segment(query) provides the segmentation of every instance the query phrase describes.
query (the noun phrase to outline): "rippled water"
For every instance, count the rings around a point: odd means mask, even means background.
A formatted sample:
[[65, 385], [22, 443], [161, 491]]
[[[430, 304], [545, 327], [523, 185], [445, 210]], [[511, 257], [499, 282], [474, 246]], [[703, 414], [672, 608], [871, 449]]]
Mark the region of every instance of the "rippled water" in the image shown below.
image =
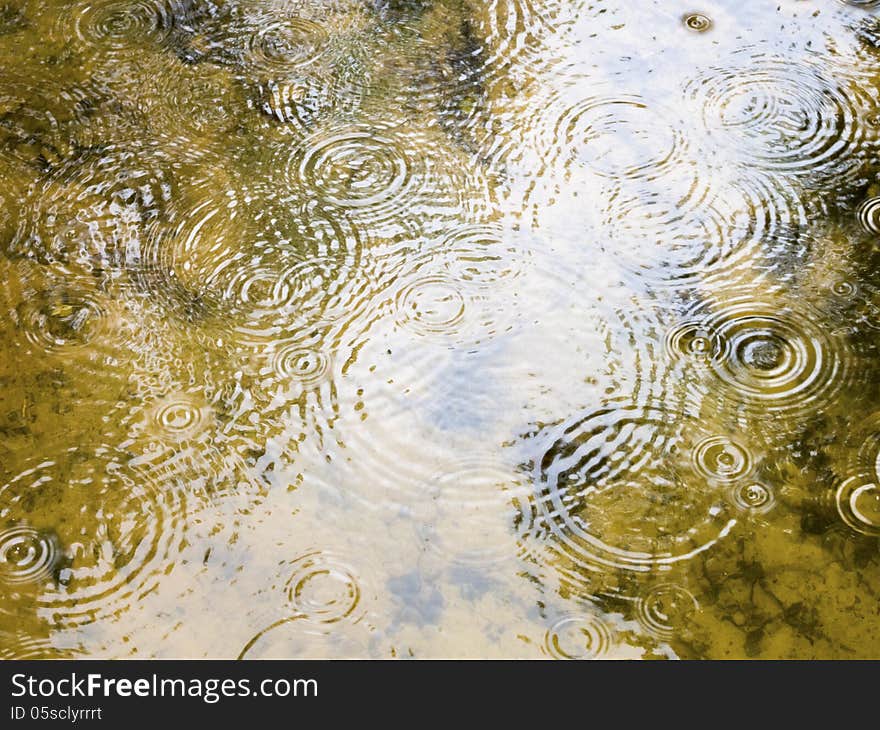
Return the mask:
[[855, 658], [880, 656], [880, 358], [880, 5], [840, 0], [582, 2], [575, 0], [0, 0], [0, 400], [0, 657], [138, 656], [239, 657]]

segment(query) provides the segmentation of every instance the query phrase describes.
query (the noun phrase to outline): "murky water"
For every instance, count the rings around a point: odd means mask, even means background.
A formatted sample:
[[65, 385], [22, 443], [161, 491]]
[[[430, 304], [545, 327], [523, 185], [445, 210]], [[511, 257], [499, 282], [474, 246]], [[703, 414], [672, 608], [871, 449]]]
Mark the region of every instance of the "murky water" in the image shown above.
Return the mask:
[[879, 657], [880, 594], [880, 5], [838, 0], [591, 2], [575, 0], [4, 0], [0, 6], [0, 383], [0, 652], [3, 656], [364, 657]]

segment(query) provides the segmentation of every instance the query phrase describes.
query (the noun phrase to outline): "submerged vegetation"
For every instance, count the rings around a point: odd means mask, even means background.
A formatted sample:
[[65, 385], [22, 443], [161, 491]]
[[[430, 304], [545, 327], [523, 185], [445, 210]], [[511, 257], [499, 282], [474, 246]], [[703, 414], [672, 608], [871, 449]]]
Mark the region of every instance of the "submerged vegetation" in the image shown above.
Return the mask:
[[0, 450], [0, 656], [740, 658], [878, 658], [880, 617], [880, 11], [873, 2], [810, 0], [615, 3], [546, 0], [11, 0], [0, 6]]

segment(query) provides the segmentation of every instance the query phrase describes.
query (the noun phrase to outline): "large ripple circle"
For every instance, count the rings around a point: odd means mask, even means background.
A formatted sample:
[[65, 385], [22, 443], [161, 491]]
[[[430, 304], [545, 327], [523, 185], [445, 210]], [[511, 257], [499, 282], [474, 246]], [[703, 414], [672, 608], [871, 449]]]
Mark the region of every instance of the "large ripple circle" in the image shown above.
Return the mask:
[[51, 578], [58, 559], [58, 544], [51, 536], [26, 525], [18, 525], [0, 531], [0, 582], [11, 584], [33, 583], [38, 584]]
[[721, 147], [739, 161], [772, 171], [816, 175], [851, 171], [860, 159], [867, 136], [864, 102], [853, 90], [839, 83], [819, 68], [808, 63], [794, 64], [785, 59], [757, 52], [745, 63], [711, 68], [695, 76], [687, 85], [685, 95], [702, 122], [706, 133], [713, 144]]
[[60, 28], [65, 36], [70, 34], [72, 21], [73, 34], [86, 45], [101, 49], [120, 50], [128, 47], [135, 48], [146, 39], [156, 42], [164, 41], [171, 35], [182, 9], [172, 0], [100, 0], [96, 2], [78, 2], [63, 14]]
[[654, 109], [639, 96], [619, 95], [592, 96], [570, 105], [562, 101], [550, 105], [546, 113], [550, 123], [546, 125], [548, 153], [550, 161], [559, 159], [567, 170], [573, 165], [578, 165], [600, 176], [616, 180], [627, 178], [655, 179], [672, 169], [685, 163], [685, 144], [683, 136], [677, 125], [667, 119], [663, 110]]
[[517, 523], [525, 550], [538, 555], [546, 551], [557, 557], [562, 570], [577, 578], [586, 572], [606, 568], [645, 572], [687, 561], [710, 548], [734, 526], [723, 490], [711, 481], [700, 479], [692, 454], [707, 435], [696, 418], [651, 405], [645, 406], [615, 401], [598, 410], [579, 415], [544, 433], [535, 444], [532, 496], [521, 502]]
[[316, 550], [307, 553], [294, 560], [291, 565], [291, 572], [285, 587], [288, 603], [294, 612], [303, 616], [310, 620], [322, 623], [334, 623], [352, 615], [358, 607], [361, 599], [361, 589], [354, 570], [332, 552]]
[[835, 496], [838, 513], [845, 524], [855, 531], [873, 537], [880, 537], [880, 486], [874, 478], [862, 476], [853, 476], [843, 482], [839, 487]]
[[330, 131], [311, 140], [303, 154], [290, 157], [288, 163], [288, 179], [305, 181], [321, 200], [366, 217], [384, 217], [393, 212], [418, 183], [411, 156], [402, 140], [385, 130], [354, 126]]
[[[58, 572], [57, 580], [48, 580], [46, 566], [39, 569], [46, 580], [38, 597], [38, 610], [60, 627], [72, 627], [115, 616], [132, 608], [140, 597], [150, 592], [173, 567], [184, 529], [185, 486], [131, 465], [127, 453], [111, 451], [87, 454], [71, 449], [55, 459], [37, 460], [1, 485], [2, 504], [0, 518], [22, 521], [37, 517], [44, 521], [53, 521], [65, 567]], [[46, 563], [49, 549], [31, 535], [21, 535], [34, 547], [31, 562], [35, 565]]]
[[801, 411], [813, 409], [829, 400], [840, 387], [847, 365], [844, 344], [833, 339], [817, 320], [794, 313], [784, 313], [773, 307], [751, 300], [727, 304], [716, 313], [712, 329], [720, 339], [727, 343], [727, 357], [713, 361], [713, 371], [728, 390], [731, 399], [747, 401], [755, 410], [782, 411]]
[[[759, 299], [745, 293], [734, 292], [729, 297], [701, 303], [691, 315], [673, 328], [666, 340], [672, 353], [686, 356], [708, 370], [710, 377], [706, 387], [738, 407], [752, 413], [783, 412], [793, 414], [812, 412], [833, 400], [850, 378], [852, 354], [847, 342], [822, 324], [822, 316], [803, 302], [793, 306], [786, 303]], [[695, 342], [699, 357], [692, 357]]]
[[257, 18], [247, 42], [250, 61], [261, 70], [268, 71], [283, 72], [301, 68], [315, 62], [322, 54], [327, 45], [326, 30], [318, 23], [309, 19], [295, 16], [275, 17], [269, 16]]
[[545, 635], [544, 644], [544, 651], [555, 659], [566, 660], [591, 660], [600, 659], [607, 655], [614, 646], [616, 638], [613, 628], [598, 615], [585, 614], [564, 617], [555, 622]]

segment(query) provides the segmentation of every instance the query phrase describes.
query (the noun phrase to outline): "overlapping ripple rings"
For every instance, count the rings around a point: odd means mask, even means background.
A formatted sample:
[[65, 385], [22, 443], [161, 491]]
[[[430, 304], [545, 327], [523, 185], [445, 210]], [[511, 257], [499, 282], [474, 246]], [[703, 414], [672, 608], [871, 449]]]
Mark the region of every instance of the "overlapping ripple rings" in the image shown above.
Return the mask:
[[34, 346], [49, 353], [55, 353], [76, 348], [83, 348], [93, 343], [100, 336], [107, 323], [107, 301], [93, 288], [71, 286], [64, 291], [48, 289], [33, 293], [37, 295], [16, 311], [16, 318], [26, 337]]
[[148, 417], [150, 427], [157, 430], [161, 437], [180, 442], [188, 441], [198, 437], [200, 433], [212, 426], [213, 412], [209, 404], [205, 403], [198, 393], [176, 393], [157, 401], [150, 410]]
[[293, 181], [300, 180], [307, 182], [322, 200], [375, 223], [397, 213], [399, 205], [415, 194], [425, 182], [425, 171], [417, 169], [402, 139], [395, 136], [393, 130], [373, 129], [365, 127], [352, 127], [332, 131], [309, 144], [302, 156], [295, 155], [288, 160], [287, 178]]
[[83, 121], [87, 107], [88, 92], [77, 85], [62, 85], [47, 78], [38, 94], [29, 80], [9, 75], [0, 89], [0, 159], [36, 167], [43, 167], [56, 163], [70, 153], [71, 146], [69, 136], [70, 125]]
[[420, 528], [422, 539], [445, 559], [465, 565], [492, 565], [508, 560], [515, 555], [515, 536], [510, 526], [515, 500], [524, 498], [527, 492], [524, 476], [484, 459], [474, 457], [452, 464], [423, 486], [437, 508], [432, 519]]
[[852, 370], [852, 355], [846, 341], [821, 326], [819, 316], [803, 303], [793, 307], [739, 293], [732, 297], [700, 305], [685, 321], [674, 327], [666, 340], [677, 353], [704, 360], [711, 375], [710, 382], [732, 403], [754, 413], [776, 412], [793, 414], [813, 410], [832, 401], [840, 390], [846, 386]]
[[880, 370], [880, 3], [870, 0], [687, 3], [535, 0], [0, 0], [0, 624], [0, 656], [8, 658], [87, 656], [702, 658], [857, 658], [877, 656], [876, 596], [880, 588]]
[[[333, 549], [309, 548], [291, 560], [280, 560], [274, 581], [260, 595], [269, 602], [267, 613], [274, 618], [249, 640], [240, 653], [239, 658], [260, 656], [259, 646], [268, 646], [289, 636], [300, 637], [301, 632], [328, 637], [344, 643], [352, 631], [343, 633], [338, 625], [344, 622], [349, 629], [361, 623], [367, 608], [364, 604], [372, 599], [374, 587], [363, 571], [356, 571], [354, 562]], [[280, 596], [272, 595], [280, 591]]]
[[[186, 498], [185, 485], [162, 481], [159, 475], [131, 468], [126, 454], [107, 450], [89, 454], [72, 449], [54, 459], [36, 460], [17, 474], [7, 477], [0, 489], [4, 501], [0, 514], [4, 520], [52, 520], [53, 515], [72, 515], [76, 518], [56, 519], [57, 545], [38, 547], [43, 541], [28, 532], [20, 534], [32, 542], [33, 556], [20, 556], [25, 565], [32, 561], [43, 581], [38, 597], [38, 610], [58, 627], [82, 625], [130, 610], [138, 597], [145, 595], [172, 569], [183, 536]], [[3, 551], [7, 566], [18, 550], [12, 545]]]
[[688, 561], [723, 538], [735, 523], [721, 490], [705, 481], [695, 483], [689, 477], [696, 468], [692, 455], [705, 438], [698, 421], [681, 412], [673, 414], [655, 405], [637, 405], [621, 401], [575, 417], [536, 436], [533, 467], [534, 495], [520, 502], [521, 513], [517, 518], [520, 536], [526, 552], [546, 546], [564, 563], [559, 567], [579, 582], [581, 573], [610, 568], [644, 572]]
[[146, 38], [157, 44], [167, 40], [183, 12], [183, 4], [173, 0], [137, 0], [130, 2], [119, 0], [99, 0], [99, 2], [77, 2], [63, 14], [60, 26], [63, 33], [68, 34], [72, 25], [75, 36], [83, 45], [96, 51], [108, 49], [116, 51], [135, 46]]
[[600, 617], [584, 613], [583, 615], [567, 616], [557, 621], [546, 633], [544, 647], [547, 654], [556, 659], [569, 660], [587, 660], [600, 659], [607, 655], [614, 645], [615, 638], [613, 628]]
[[266, 78], [290, 78], [320, 63], [332, 51], [334, 39], [330, 33], [340, 25], [357, 23], [360, 15], [355, 3], [323, 3], [324, 7], [311, 7], [307, 4], [299, 3], [270, 7], [242, 2], [206, 11], [196, 24], [189, 55], [194, 60], [203, 58], [228, 66], [249, 77]]
[[456, 230], [423, 254], [411, 257], [409, 265], [399, 271], [393, 286], [395, 319], [402, 329], [429, 341], [447, 345], [463, 345], [485, 342], [514, 330], [520, 317], [514, 293], [517, 275], [528, 263], [522, 251], [516, 244], [506, 243], [500, 231], [492, 226], [473, 225]]
[[[157, 69], [154, 65], [144, 69], [137, 56], [128, 61], [126, 79], [136, 78], [147, 90], [136, 98], [140, 111], [148, 116], [150, 126], [168, 137], [199, 151], [209, 146], [219, 146], [250, 110], [246, 89], [225, 68], [209, 69], [185, 64], [174, 58], [162, 59], [163, 65]], [[113, 79], [118, 80], [119, 68], [114, 68]]]
[[733, 504], [746, 513], [759, 514], [765, 514], [771, 511], [776, 503], [776, 496], [771, 488], [759, 482], [744, 482], [731, 488], [730, 495]]
[[158, 219], [171, 199], [173, 188], [170, 172], [171, 157], [158, 146], [139, 144], [118, 144], [87, 151], [67, 161], [32, 186], [22, 209], [17, 234], [10, 246], [14, 252], [25, 252], [42, 260], [67, 262], [74, 261], [97, 268], [121, 267], [137, 257], [143, 228]]
[[[505, 82], [512, 66], [520, 70], [527, 69], [529, 73], [536, 73], [539, 69], [540, 54], [542, 41], [554, 32], [552, 17], [556, 11], [557, 2], [543, 3], [532, 0], [493, 0], [480, 4], [477, 27], [486, 44], [479, 57], [479, 74], [484, 83]], [[535, 63], [537, 67], [529, 67], [529, 61]]]
[[254, 65], [263, 71], [287, 71], [301, 68], [316, 61], [327, 45], [324, 30], [321, 25], [314, 21], [296, 16], [280, 18], [272, 13], [265, 17], [253, 16], [248, 18], [254, 29], [248, 39], [248, 56]]
[[19, 363], [29, 363], [29, 368], [63, 370], [66, 376], [63, 381], [82, 378], [87, 382], [80, 394], [90, 394], [94, 407], [115, 402], [125, 389], [136, 350], [135, 344], [142, 340], [135, 314], [112, 283], [76, 265], [70, 266], [58, 264], [44, 265], [25, 259], [12, 260], [1, 259], [0, 266], [6, 284], [0, 292], [0, 306], [5, 322], [11, 325]]
[[599, 176], [613, 180], [628, 179], [656, 179], [687, 161], [688, 149], [680, 124], [667, 110], [657, 108], [637, 95], [615, 94], [609, 91], [607, 96], [590, 96], [567, 107], [567, 100], [555, 100], [544, 113], [549, 123], [544, 133], [550, 155], [545, 162], [551, 166], [561, 165], [566, 168], [577, 165]]
[[[754, 165], [732, 176], [730, 167], [720, 166], [717, 150], [707, 151], [683, 112], [653, 98], [599, 87], [578, 78], [562, 94], [549, 98], [536, 116], [533, 129], [541, 149], [539, 178], [547, 188], [542, 192], [528, 191], [537, 208], [535, 215], [544, 227], [560, 226], [558, 217], [577, 219], [585, 240], [594, 240], [604, 254], [653, 288], [690, 286], [707, 275], [722, 276], [753, 261], [773, 239], [781, 249], [807, 219], [807, 209], [797, 189], [782, 176], [771, 178]], [[584, 194], [596, 195], [596, 206], [581, 206], [576, 198]]]
[[734, 64], [707, 69], [685, 84], [685, 99], [702, 123], [709, 142], [725, 150], [732, 160], [745, 165], [754, 165], [773, 172], [820, 176], [852, 174], [864, 160], [874, 135], [868, 122], [871, 106], [870, 98], [829, 76], [820, 66], [809, 63], [793, 64], [755, 48], [742, 51]]
[[694, 448], [694, 459], [698, 470], [707, 478], [721, 482], [733, 482], [749, 474], [752, 468], [751, 458], [749, 453], [742, 445], [731, 439], [721, 436], [713, 436], [702, 441]]
[[290, 565], [290, 575], [285, 586], [288, 603], [294, 613], [302, 615], [309, 620], [321, 623], [334, 623], [350, 616], [357, 610], [361, 599], [359, 583], [350, 567], [332, 553], [317, 550], [309, 552], [294, 560]]
[[294, 380], [300, 383], [305, 387], [315, 387], [327, 378], [332, 365], [330, 358], [327, 354], [318, 349], [312, 349], [299, 342], [283, 344], [272, 356], [272, 367], [276, 374], [283, 380]]
[[171, 233], [159, 225], [147, 241], [138, 270], [145, 287], [166, 299], [169, 306], [187, 317], [224, 315], [233, 318], [236, 338], [245, 343], [267, 342], [281, 335], [288, 324], [322, 321], [345, 315], [357, 295], [357, 276], [361, 249], [356, 230], [341, 216], [331, 216], [314, 204], [278, 207], [277, 211], [256, 209], [243, 200], [236, 188], [231, 188], [225, 197], [202, 195], [199, 188], [194, 191], [192, 208], [183, 210], [177, 228]]
[[697, 165], [683, 169], [652, 184], [618, 185], [610, 192], [603, 205], [602, 228], [597, 233], [602, 239], [606, 253], [619, 261], [625, 268], [654, 287], [691, 285], [709, 275], [720, 277], [731, 274], [766, 248], [769, 239], [788, 250], [794, 234], [807, 219], [807, 212], [793, 189], [780, 180], [769, 183], [758, 176], [744, 174], [736, 185], [718, 185], [712, 181], [713, 171]]

